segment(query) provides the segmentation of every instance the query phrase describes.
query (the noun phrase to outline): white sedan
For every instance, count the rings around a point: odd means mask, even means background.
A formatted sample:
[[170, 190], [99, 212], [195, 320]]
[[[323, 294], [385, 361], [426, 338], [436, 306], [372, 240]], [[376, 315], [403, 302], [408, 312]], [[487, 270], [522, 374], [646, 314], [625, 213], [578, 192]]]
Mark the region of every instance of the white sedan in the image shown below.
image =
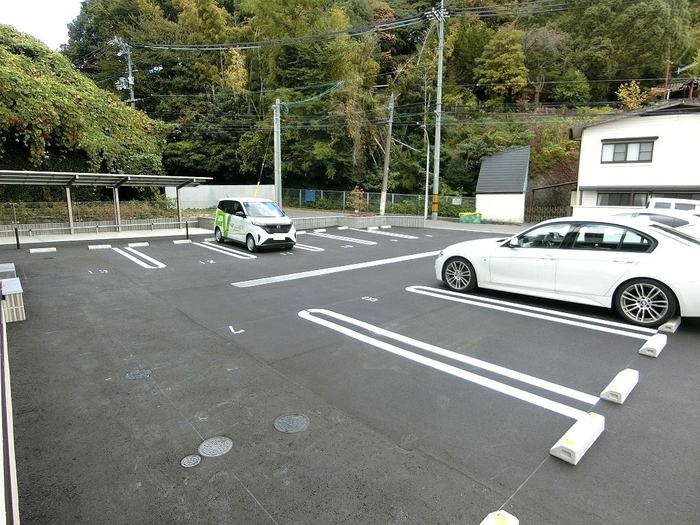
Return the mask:
[[475, 240], [452, 245], [441, 251], [435, 262], [435, 276], [454, 291], [469, 292], [477, 287], [615, 309], [624, 320], [640, 326], [657, 327], [676, 315], [700, 317], [700, 240], [669, 227], [621, 217], [609, 217], [604, 219], [582, 220], [569, 217], [545, 221], [513, 237]]

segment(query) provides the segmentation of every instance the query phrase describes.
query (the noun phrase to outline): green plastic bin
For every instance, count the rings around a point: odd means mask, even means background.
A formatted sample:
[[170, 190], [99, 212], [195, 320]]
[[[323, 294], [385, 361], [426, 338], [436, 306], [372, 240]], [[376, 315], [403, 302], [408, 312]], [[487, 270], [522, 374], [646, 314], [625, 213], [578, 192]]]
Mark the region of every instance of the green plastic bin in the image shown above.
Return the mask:
[[481, 214], [476, 212], [461, 212], [459, 215], [459, 223], [470, 223], [479, 224], [483, 221], [481, 219]]

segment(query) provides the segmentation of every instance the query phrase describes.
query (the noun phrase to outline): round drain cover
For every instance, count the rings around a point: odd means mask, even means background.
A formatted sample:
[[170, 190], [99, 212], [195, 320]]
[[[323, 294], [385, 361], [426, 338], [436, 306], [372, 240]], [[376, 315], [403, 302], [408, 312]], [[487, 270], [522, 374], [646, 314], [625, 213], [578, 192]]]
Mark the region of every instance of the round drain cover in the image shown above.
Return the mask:
[[201, 443], [198, 450], [200, 455], [207, 457], [215, 457], [220, 456], [228, 452], [232, 448], [233, 444], [232, 440], [230, 438], [218, 436], [220, 437], [214, 437], [207, 439]]
[[140, 368], [127, 373], [124, 376], [125, 379], [132, 380], [139, 380], [147, 378], [151, 376], [152, 370], [145, 368]]
[[201, 458], [199, 455], [193, 454], [194, 455], [189, 455], [182, 459], [180, 463], [182, 467], [188, 468], [196, 466], [201, 462]]
[[300, 432], [306, 429], [309, 423], [309, 420], [306, 416], [298, 414], [288, 414], [278, 417], [273, 424], [278, 431], [286, 433], [293, 433]]

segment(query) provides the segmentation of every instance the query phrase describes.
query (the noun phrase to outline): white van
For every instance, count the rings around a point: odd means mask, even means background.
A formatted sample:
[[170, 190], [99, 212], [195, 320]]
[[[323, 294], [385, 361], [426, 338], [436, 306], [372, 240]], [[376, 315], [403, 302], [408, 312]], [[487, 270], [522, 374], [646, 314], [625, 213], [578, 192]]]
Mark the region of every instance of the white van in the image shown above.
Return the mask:
[[658, 198], [654, 197], [649, 200], [646, 207], [652, 209], [661, 210], [659, 209], [670, 210], [677, 210], [689, 212], [700, 213], [700, 200], [688, 199], [664, 198]]
[[269, 248], [276, 247], [290, 249], [296, 244], [296, 231], [292, 221], [281, 209], [274, 200], [259, 198], [225, 198], [219, 200], [217, 204], [214, 233], [217, 242], [221, 243], [228, 240], [244, 244], [250, 252], [254, 252], [261, 248]]

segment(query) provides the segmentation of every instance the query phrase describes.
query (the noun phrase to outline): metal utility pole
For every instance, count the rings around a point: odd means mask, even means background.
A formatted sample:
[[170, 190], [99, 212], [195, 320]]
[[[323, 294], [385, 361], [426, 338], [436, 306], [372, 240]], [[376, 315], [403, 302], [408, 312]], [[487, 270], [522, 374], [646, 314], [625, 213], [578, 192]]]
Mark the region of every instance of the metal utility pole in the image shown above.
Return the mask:
[[117, 52], [117, 56], [127, 55], [127, 77], [120, 77], [115, 86], [118, 90], [129, 89], [130, 96], [129, 100], [124, 101], [131, 104], [132, 108], [135, 108], [134, 81], [131, 54], [131, 47], [119, 38], [115, 37], [110, 43], [114, 44], [119, 46], [119, 51]]
[[436, 107], [435, 111], [436, 117], [434, 159], [434, 172], [433, 185], [432, 208], [432, 219], [437, 221], [438, 217], [439, 185], [441, 132], [442, 106], [442, 88], [443, 66], [444, 44], [444, 23], [449, 14], [444, 5], [444, 0], [441, 0], [441, 6], [439, 10], [433, 8], [425, 15], [430, 19], [437, 19], [438, 23], [439, 50], [437, 80]]
[[394, 107], [394, 93], [392, 92], [390, 99], [388, 108], [389, 112], [389, 116], [387, 134], [385, 149], [385, 155], [383, 177], [380, 204], [380, 216], [385, 214], [388, 180], [392, 134], [393, 117]]
[[280, 99], [276, 99], [273, 109], [274, 146], [274, 163], [275, 195], [275, 199], [280, 208], [282, 205], [282, 192], [281, 169], [281, 134]]

